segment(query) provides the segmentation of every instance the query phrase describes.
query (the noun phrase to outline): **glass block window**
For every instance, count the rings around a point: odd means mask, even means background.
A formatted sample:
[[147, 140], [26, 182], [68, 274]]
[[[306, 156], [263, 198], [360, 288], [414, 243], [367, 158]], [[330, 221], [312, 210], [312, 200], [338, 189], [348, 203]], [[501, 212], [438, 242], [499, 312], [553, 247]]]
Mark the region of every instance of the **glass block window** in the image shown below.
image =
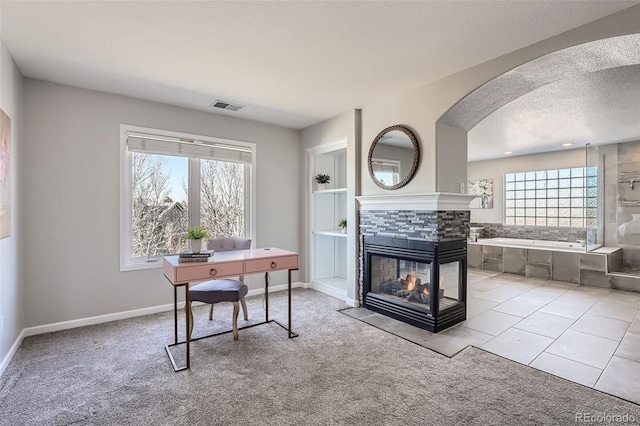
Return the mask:
[[579, 167], [571, 168], [525, 172], [509, 173], [504, 174], [505, 192], [505, 225], [574, 227], [597, 226], [597, 167]]

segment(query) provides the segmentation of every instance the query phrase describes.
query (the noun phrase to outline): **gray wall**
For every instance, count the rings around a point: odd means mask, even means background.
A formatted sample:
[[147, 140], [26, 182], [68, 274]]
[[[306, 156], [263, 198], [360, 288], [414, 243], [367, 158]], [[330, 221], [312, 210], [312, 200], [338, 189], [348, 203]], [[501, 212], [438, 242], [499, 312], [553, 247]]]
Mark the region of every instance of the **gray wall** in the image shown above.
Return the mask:
[[21, 254], [23, 235], [23, 219], [24, 211], [22, 203], [23, 187], [23, 170], [21, 166], [24, 143], [24, 116], [23, 112], [24, 98], [23, 78], [7, 49], [4, 42], [0, 40], [0, 107], [11, 119], [11, 148], [10, 168], [11, 190], [11, 237], [0, 240], [0, 316], [3, 316], [4, 329], [0, 335], [0, 364], [5, 357], [18, 336], [25, 326], [24, 301], [24, 289], [21, 283], [23, 279], [23, 258]]
[[[396, 193], [421, 194], [439, 191], [460, 192], [460, 183], [467, 183], [467, 165], [460, 131], [437, 131], [436, 124], [440, 117], [465, 96], [488, 81], [518, 66], [544, 55], [561, 49], [604, 38], [640, 32], [640, 6], [636, 6], [543, 41], [416, 88], [412, 90], [363, 107], [361, 115], [361, 136], [355, 139], [359, 146], [350, 149], [358, 154], [355, 160], [357, 165], [356, 171], [360, 183], [355, 195], [375, 195]], [[379, 188], [369, 177], [367, 165], [367, 153], [376, 135], [384, 128], [398, 124], [407, 125], [414, 130], [421, 146], [422, 156], [415, 178], [404, 187], [392, 192]], [[316, 125], [302, 132], [305, 145], [330, 141], [351, 132], [351, 121], [346, 113]], [[302, 233], [304, 239], [310, 228], [305, 225]], [[357, 240], [353, 239], [348, 244], [357, 244]], [[304, 218], [308, 217], [308, 211], [303, 211]], [[494, 217], [492, 221], [502, 220]]]
[[[458, 135], [452, 133], [448, 135], [436, 131], [436, 123], [443, 114], [465, 96], [488, 81], [516, 67], [541, 56], [561, 49], [603, 38], [640, 32], [640, 6], [636, 6], [535, 44], [518, 50], [417, 88], [413, 90], [364, 107], [362, 111], [363, 122], [362, 131], [362, 152], [366, 153], [378, 132], [391, 125], [404, 124], [414, 129], [421, 143], [423, 155], [416, 177], [406, 186], [394, 192], [397, 193], [426, 193], [440, 191], [459, 192], [460, 183], [467, 181], [466, 172], [466, 160], [459, 155], [446, 155], [460, 145]], [[362, 156], [360, 169], [363, 195], [386, 193], [378, 187], [369, 178], [366, 165], [366, 156]], [[442, 170], [445, 174], [437, 175]]]
[[[256, 205], [257, 227], [255, 247], [273, 246], [296, 251], [300, 248], [298, 235], [300, 195], [299, 131], [119, 96], [26, 79], [25, 115], [30, 119], [25, 134], [25, 224], [25, 256], [30, 265], [25, 271], [27, 327], [165, 304], [172, 302], [172, 289], [159, 269], [119, 272], [120, 153], [119, 124], [129, 124], [257, 143], [257, 164]], [[263, 284], [261, 276], [246, 277], [250, 288], [260, 288]], [[286, 283], [286, 273], [274, 273], [272, 279], [274, 285]]]
[[[599, 198], [602, 202], [602, 223], [604, 227], [604, 244], [611, 247], [620, 246], [625, 247], [625, 264], [640, 265], [639, 237], [628, 240], [621, 239], [617, 231], [619, 226], [631, 220], [632, 214], [640, 213], [640, 206], [624, 206], [618, 204], [618, 199], [636, 200], [640, 198], [640, 185], [635, 185], [633, 190], [629, 188], [629, 183], [618, 183], [618, 172], [633, 171], [640, 171], [640, 141], [603, 145], [597, 146], [599, 161], [604, 172], [603, 189]], [[493, 209], [471, 209], [471, 223], [504, 223], [504, 173], [585, 166], [586, 156], [584, 147], [569, 150], [519, 156], [506, 156], [500, 159], [469, 162], [467, 172], [469, 180], [492, 178], [494, 186]]]

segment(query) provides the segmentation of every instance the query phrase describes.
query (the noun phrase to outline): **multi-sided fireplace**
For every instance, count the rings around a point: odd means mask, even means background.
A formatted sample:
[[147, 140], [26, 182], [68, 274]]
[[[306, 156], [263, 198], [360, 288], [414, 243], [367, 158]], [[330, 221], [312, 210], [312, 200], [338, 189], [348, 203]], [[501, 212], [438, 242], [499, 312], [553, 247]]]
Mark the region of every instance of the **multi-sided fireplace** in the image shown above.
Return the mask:
[[435, 242], [372, 236], [364, 236], [363, 307], [433, 332], [438, 332], [466, 319], [466, 244], [465, 240], [442, 242]]

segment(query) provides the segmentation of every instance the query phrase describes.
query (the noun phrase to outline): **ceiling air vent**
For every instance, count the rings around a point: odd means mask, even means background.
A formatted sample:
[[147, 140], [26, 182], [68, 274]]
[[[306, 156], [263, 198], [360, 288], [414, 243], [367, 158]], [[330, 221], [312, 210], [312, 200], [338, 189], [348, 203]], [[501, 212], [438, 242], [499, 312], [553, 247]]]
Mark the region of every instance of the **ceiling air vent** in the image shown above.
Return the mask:
[[211, 106], [215, 108], [218, 108], [233, 111], [237, 111], [243, 108], [244, 107], [243, 105], [235, 104], [228, 102], [220, 100], [216, 100]]

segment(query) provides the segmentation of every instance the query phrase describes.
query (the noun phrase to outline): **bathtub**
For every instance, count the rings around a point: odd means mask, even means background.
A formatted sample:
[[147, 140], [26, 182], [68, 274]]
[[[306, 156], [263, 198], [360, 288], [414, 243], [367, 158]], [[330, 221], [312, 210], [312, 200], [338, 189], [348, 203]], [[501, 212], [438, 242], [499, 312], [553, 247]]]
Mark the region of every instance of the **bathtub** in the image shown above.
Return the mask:
[[601, 287], [611, 287], [610, 279], [607, 275], [609, 264], [619, 263], [621, 258], [621, 250], [617, 248], [611, 248], [603, 247], [587, 254], [586, 249], [581, 243], [505, 238], [489, 238], [467, 243], [468, 267], [472, 268], [519, 275], [576, 284], [593, 285]]
[[549, 241], [545, 240], [513, 239], [515, 238], [490, 238], [488, 239], [480, 239], [475, 243], [469, 243], [472, 244], [478, 244], [503, 247], [520, 248], [535, 249], [556, 251], [573, 252], [578, 252], [582, 253], [586, 252], [586, 247], [580, 243], [576, 242]]

